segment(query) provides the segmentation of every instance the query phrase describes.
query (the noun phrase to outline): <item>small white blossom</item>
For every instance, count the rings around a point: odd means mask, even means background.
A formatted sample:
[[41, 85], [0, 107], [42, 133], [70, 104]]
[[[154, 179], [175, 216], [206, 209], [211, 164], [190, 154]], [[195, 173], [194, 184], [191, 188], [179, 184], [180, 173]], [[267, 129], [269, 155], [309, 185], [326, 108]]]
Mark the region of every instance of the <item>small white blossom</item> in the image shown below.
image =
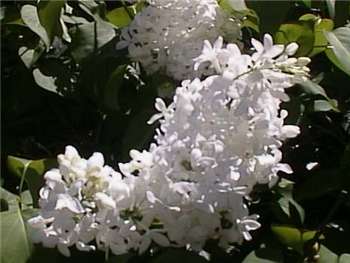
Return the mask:
[[201, 54], [202, 44], [205, 39], [213, 40], [220, 36], [230, 32], [230, 40], [237, 41], [241, 38], [240, 25], [240, 21], [229, 16], [225, 11], [221, 9], [216, 0], [148, 0], [149, 5], [136, 15], [130, 25], [122, 30], [120, 42], [116, 45], [118, 49], [127, 47], [132, 60], [141, 62], [147, 73], [151, 74], [159, 70], [163, 70], [168, 75], [177, 80], [181, 80], [210, 73], [204, 66], [195, 71], [193, 69], [193, 59]]

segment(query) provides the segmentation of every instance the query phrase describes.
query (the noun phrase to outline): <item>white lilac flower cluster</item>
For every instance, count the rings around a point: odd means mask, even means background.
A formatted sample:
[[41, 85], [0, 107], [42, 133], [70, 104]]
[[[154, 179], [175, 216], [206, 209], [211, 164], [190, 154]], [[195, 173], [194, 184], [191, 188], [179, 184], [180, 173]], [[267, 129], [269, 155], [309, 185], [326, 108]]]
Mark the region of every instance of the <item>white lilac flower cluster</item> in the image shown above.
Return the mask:
[[193, 71], [193, 58], [200, 55], [203, 42], [206, 39], [213, 41], [220, 35], [224, 35], [231, 41], [240, 39], [241, 33], [239, 19], [233, 19], [226, 12], [221, 9], [216, 0], [148, 0], [149, 5], [136, 15], [130, 25], [122, 30], [121, 39], [117, 46], [118, 49], [128, 47], [129, 55], [133, 61], [140, 61], [147, 73], [151, 74], [159, 70], [163, 70], [169, 76], [177, 80], [181, 80], [195, 77], [204, 74], [209, 75], [208, 71], [205, 67], [201, 67], [200, 70]]
[[158, 97], [155, 106], [159, 112], [149, 122], [160, 121], [160, 127], [156, 131], [155, 142], [148, 151], [131, 150], [131, 162], [119, 165], [120, 174], [104, 164], [103, 155], [95, 152], [88, 160], [81, 158], [73, 147], [68, 146], [64, 155], [58, 155], [59, 168], [47, 172], [45, 176], [46, 184], [40, 191], [40, 215], [29, 220], [34, 241], [49, 247], [57, 247], [64, 255], [69, 255], [69, 247], [74, 245], [80, 250], [110, 250], [115, 254], [123, 254], [131, 250], [143, 253], [152, 245], [182, 247], [201, 252], [207, 240], [216, 240], [223, 249], [231, 249], [233, 245], [252, 238], [249, 231], [259, 228], [258, 215], [248, 213], [249, 197], [255, 184], [275, 184], [279, 170], [291, 174], [291, 168], [286, 164], [281, 163], [282, 154], [279, 149], [284, 139], [295, 137], [299, 132], [299, 127], [283, 124], [288, 112], [280, 109], [280, 103], [289, 99], [284, 90], [307, 76], [309, 58], [292, 58], [298, 47], [295, 43], [285, 46], [273, 44], [271, 36], [265, 35], [263, 44], [253, 39], [252, 44], [255, 50], [252, 55], [242, 54], [236, 44], [223, 45], [223, 40], [219, 37], [213, 46], [206, 40], [202, 53], [195, 61], [196, 68], [202, 63], [209, 63], [217, 74], [202, 80], [183, 81], [182, 86], [177, 88], [173, 102], [168, 106]]

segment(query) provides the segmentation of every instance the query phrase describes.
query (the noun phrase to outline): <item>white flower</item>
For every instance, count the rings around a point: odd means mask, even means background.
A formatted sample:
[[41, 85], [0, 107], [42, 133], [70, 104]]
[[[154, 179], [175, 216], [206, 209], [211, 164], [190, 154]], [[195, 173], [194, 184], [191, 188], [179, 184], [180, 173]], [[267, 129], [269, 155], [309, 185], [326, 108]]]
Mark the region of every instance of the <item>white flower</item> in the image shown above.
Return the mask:
[[128, 27], [122, 30], [121, 39], [117, 46], [118, 49], [128, 47], [129, 54], [132, 59], [141, 63], [147, 73], [151, 74], [159, 70], [163, 70], [168, 75], [177, 80], [181, 80], [198, 76], [211, 72], [203, 67], [195, 71], [193, 69], [194, 63], [192, 59], [200, 55], [203, 42], [206, 38], [211, 41], [226, 33], [233, 40], [237, 41], [241, 37], [240, 26], [240, 22], [231, 18], [221, 9], [216, 0], [149, 0], [150, 5], [137, 14], [134, 19]]
[[172, 105], [170, 105], [167, 107], [164, 101], [160, 98], [156, 98], [155, 107], [160, 113], [158, 113], [152, 116], [150, 120], [146, 123], [151, 124], [152, 124], [156, 121], [162, 118], [167, 119], [171, 116], [173, 112]]
[[95, 200], [99, 206], [103, 209], [114, 209], [116, 208], [116, 204], [114, 200], [111, 197], [104, 193], [100, 192], [99, 192], [95, 194]]
[[238, 228], [241, 233], [244, 237], [245, 240], [251, 240], [252, 238], [249, 232], [249, 231], [258, 229], [261, 225], [257, 222], [258, 216], [259, 215], [249, 215], [251, 216], [247, 216], [241, 219], [237, 219]]
[[320, 164], [317, 162], [311, 162], [307, 164], [306, 167], [307, 170], [311, 170], [318, 166]]
[[82, 206], [79, 201], [75, 198], [68, 194], [58, 194], [55, 208], [56, 210], [67, 209], [74, 213], [78, 214], [84, 212], [84, 210]]
[[265, 34], [263, 44], [256, 40], [257, 39], [252, 39], [252, 44], [256, 51], [257, 52], [252, 55], [252, 60], [256, 61], [264, 59], [270, 59], [274, 58], [282, 53], [284, 49], [284, 45], [274, 45], [273, 42], [271, 35], [267, 34]]
[[150, 246], [152, 241], [153, 241], [159, 245], [165, 247], [171, 246], [169, 241], [164, 235], [160, 233], [161, 231], [155, 229], [153, 230], [148, 230], [142, 237], [139, 248], [139, 254], [141, 254], [145, 252], [149, 247]]
[[218, 58], [219, 54], [219, 52], [222, 48], [223, 44], [223, 38], [221, 37], [217, 37], [219, 38], [215, 41], [213, 47], [211, 44], [208, 40], [205, 40], [204, 43], [202, 53], [201, 55], [194, 59], [195, 63], [194, 66], [194, 70], [198, 70], [200, 64], [204, 62], [210, 62], [211, 66], [215, 69], [217, 73], [221, 73], [221, 69]]
[[[200, 252], [209, 239], [216, 239], [221, 247], [228, 249], [233, 245], [252, 238], [250, 232], [259, 228], [258, 215], [250, 215], [247, 203], [255, 184], [265, 184], [271, 187], [277, 182], [278, 172], [293, 173], [289, 164], [281, 163], [282, 153], [280, 149], [284, 140], [297, 136], [300, 131], [298, 127], [283, 124], [288, 112], [280, 109], [281, 102], [289, 100], [285, 90], [301, 79], [307, 77], [309, 58], [289, 58], [296, 50], [296, 44], [291, 44], [286, 47], [273, 44], [271, 36], [265, 35], [263, 44], [255, 40], [251, 41], [256, 50], [253, 56], [242, 54], [235, 44], [224, 45], [222, 38], [218, 39], [213, 46], [206, 40], [202, 54], [196, 60], [196, 69], [202, 63], [209, 63], [218, 73], [204, 79], [184, 80], [176, 90], [172, 103], [168, 106], [158, 97], [155, 106], [159, 112], [150, 121], [159, 120], [160, 126], [155, 135], [155, 141], [148, 150], [130, 150], [130, 162], [119, 165], [120, 173], [105, 165], [103, 155], [95, 152], [88, 160], [81, 157], [73, 147], [68, 146], [64, 155], [58, 155], [59, 168], [47, 172], [44, 177], [47, 182], [40, 192], [40, 214], [28, 221], [34, 241], [48, 247], [57, 247], [62, 254], [69, 256], [69, 247], [75, 245], [79, 250], [90, 251], [96, 248], [90, 243], [95, 240], [98, 250], [109, 250], [118, 255], [133, 250], [143, 254], [151, 245], [183, 247]], [[170, 1], [153, 0], [147, 18], [136, 18], [135, 23], [146, 22], [143, 26], [149, 30], [159, 30], [149, 21], [157, 21], [154, 12], [161, 16], [170, 10], [182, 11], [182, 1]], [[202, 5], [195, 1], [186, 11], [190, 12], [199, 8], [205, 18], [215, 18], [216, 5]], [[147, 50], [139, 49], [140, 55], [143, 51], [147, 60]], [[139, 41], [150, 41], [143, 36]], [[166, 28], [171, 35], [171, 29]]]

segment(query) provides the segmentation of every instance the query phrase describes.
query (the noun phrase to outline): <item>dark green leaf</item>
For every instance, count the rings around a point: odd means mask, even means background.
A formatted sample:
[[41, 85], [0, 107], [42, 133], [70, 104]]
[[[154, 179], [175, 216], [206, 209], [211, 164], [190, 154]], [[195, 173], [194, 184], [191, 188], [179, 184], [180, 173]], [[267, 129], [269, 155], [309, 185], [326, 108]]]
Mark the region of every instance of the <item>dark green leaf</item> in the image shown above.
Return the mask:
[[126, 254], [120, 255], [113, 255], [109, 256], [108, 261], [107, 259], [106, 263], [127, 263], [134, 255], [130, 253]]
[[72, 41], [72, 48], [71, 52], [76, 61], [79, 62], [92, 54], [96, 53], [98, 49], [102, 47], [110, 41], [116, 36], [115, 28], [111, 24], [104, 21], [102, 19], [86, 24], [80, 25], [76, 27], [71, 31]]
[[311, 0], [301, 0], [307, 7], [311, 8]]
[[105, 105], [108, 110], [110, 110], [114, 111], [119, 109], [119, 92], [120, 88], [123, 83], [126, 67], [125, 65], [120, 65], [122, 66], [119, 66], [114, 70], [110, 76], [104, 89], [103, 97], [104, 107]]
[[1, 23], [4, 24], [11, 24], [24, 25], [24, 23], [22, 19], [19, 11], [16, 7], [17, 6], [8, 5], [10, 6], [2, 6], [1, 9], [1, 15], [4, 17], [1, 19]]
[[259, 18], [256, 13], [253, 9], [248, 9], [245, 11], [241, 13], [244, 14], [245, 18], [243, 21], [242, 26], [243, 27], [247, 27], [252, 29], [257, 32], [260, 32], [259, 25]]
[[307, 179], [296, 188], [295, 192], [295, 196], [297, 200], [301, 200], [312, 199], [319, 197], [329, 192], [337, 190], [341, 187], [341, 181], [338, 174], [338, 170], [328, 170], [324, 169], [322, 170], [313, 172], [307, 176]]
[[248, 255], [242, 262], [243, 263], [282, 263], [284, 262], [283, 257], [281, 250], [261, 249], [257, 250], [259, 251], [253, 251], [250, 253]]
[[151, 262], [152, 263], [165, 263], [163, 262], [170, 263], [178, 263], [180, 259], [182, 263], [203, 263], [208, 262], [207, 260], [193, 252], [187, 251], [184, 249], [166, 249], [164, 252], [154, 258]]
[[344, 253], [348, 253], [350, 250], [350, 243], [348, 242], [344, 242], [344, 240], [347, 240], [350, 234], [350, 223], [345, 217], [343, 220], [338, 221], [338, 220], [334, 221], [326, 226], [323, 232], [325, 238], [322, 242], [322, 244], [328, 248], [330, 250], [339, 255], [343, 254]]
[[278, 243], [278, 241], [273, 238], [272, 239], [272, 235], [266, 235], [263, 241], [260, 245], [259, 248], [253, 251], [246, 256], [242, 262], [243, 263], [281, 263], [285, 262], [285, 259], [283, 253], [283, 247], [282, 245]]
[[41, 0], [38, 5], [38, 14], [40, 21], [41, 25], [45, 28], [49, 41], [50, 45], [52, 43], [54, 36], [59, 36], [62, 32], [61, 24], [60, 23], [61, 11], [66, 1], [62, 0], [49, 1], [47, 0]]
[[132, 149], [136, 149], [141, 150], [147, 148], [150, 141], [154, 133], [154, 127], [147, 124], [147, 120], [148, 121], [152, 115], [153, 111], [151, 110], [145, 110], [140, 112], [133, 117], [129, 123], [125, 133], [126, 133], [122, 143], [123, 155], [125, 157], [129, 156], [129, 151]]
[[350, 147], [347, 146], [343, 154], [340, 164], [339, 168], [329, 169], [324, 169], [320, 170], [312, 171], [308, 174], [307, 179], [302, 182], [295, 190], [295, 196], [297, 200], [307, 200], [316, 198], [326, 194], [333, 191], [338, 191], [344, 189], [350, 189], [350, 171], [349, 167], [350, 153]]
[[[274, 189], [278, 196], [277, 203], [272, 203], [272, 208], [278, 217], [279, 216], [282, 221], [294, 222], [299, 224], [304, 222], [305, 217], [305, 213], [303, 208], [294, 200], [293, 195], [293, 188], [294, 182], [284, 179], [282, 179], [279, 183]], [[284, 216], [280, 216], [279, 208], [288, 218], [288, 220], [283, 220]]]
[[274, 1], [272, 5], [272, 3], [268, 3], [264, 1], [247, 1], [248, 8], [253, 9], [257, 14], [260, 20], [260, 25], [259, 23], [261, 33], [267, 33], [274, 34], [277, 30], [280, 25], [286, 20], [288, 13], [291, 9], [293, 5], [292, 1]]

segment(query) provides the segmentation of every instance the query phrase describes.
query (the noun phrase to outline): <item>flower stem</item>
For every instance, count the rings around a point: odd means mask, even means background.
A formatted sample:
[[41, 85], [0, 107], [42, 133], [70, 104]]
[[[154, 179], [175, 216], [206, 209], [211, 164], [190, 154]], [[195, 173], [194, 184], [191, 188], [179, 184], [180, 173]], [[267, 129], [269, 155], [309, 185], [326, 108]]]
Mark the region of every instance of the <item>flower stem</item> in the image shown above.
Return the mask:
[[124, 9], [128, 15], [131, 20], [135, 19], [134, 18], [134, 14], [131, 12], [130, 11], [128, 7], [125, 3], [125, 1], [121, 1]]

